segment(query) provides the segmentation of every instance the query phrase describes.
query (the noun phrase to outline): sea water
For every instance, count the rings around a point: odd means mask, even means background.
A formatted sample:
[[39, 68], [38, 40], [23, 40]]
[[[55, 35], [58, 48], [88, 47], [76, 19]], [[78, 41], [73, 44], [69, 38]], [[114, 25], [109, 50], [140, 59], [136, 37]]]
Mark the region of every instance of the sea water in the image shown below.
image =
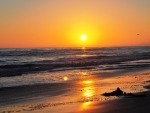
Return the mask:
[[129, 72], [135, 71], [140, 72], [145, 69], [145, 70], [149, 70], [150, 66], [150, 47], [109, 47], [107, 48], [39, 48], [17, 49], [0, 49], [0, 88], [11, 87], [21, 86], [26, 85], [31, 85], [51, 83], [58, 83], [63, 82], [66, 80], [73, 80], [80, 79], [86, 76], [98, 76], [103, 75], [104, 78], [114, 76], [120, 76], [123, 74], [118, 74], [114, 72]]

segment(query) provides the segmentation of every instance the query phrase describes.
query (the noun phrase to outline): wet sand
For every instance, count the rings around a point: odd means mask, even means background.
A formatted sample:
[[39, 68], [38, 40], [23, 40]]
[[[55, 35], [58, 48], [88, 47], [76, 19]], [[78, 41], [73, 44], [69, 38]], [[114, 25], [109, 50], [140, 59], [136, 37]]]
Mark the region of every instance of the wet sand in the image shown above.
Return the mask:
[[[60, 83], [46, 84], [42, 84], [30, 86], [26, 86], [11, 88], [5, 88], [0, 89], [0, 113], [29, 113], [27, 112], [34, 113], [42, 113], [40, 112], [47, 113], [149, 113], [150, 111], [150, 106], [149, 108], [150, 103], [149, 98], [150, 100], [150, 91], [149, 93], [150, 85], [150, 74], [146, 74], [141, 75], [129, 76], [116, 77], [104, 79], [101, 80], [97, 78], [87, 78], [80, 81], [77, 81], [75, 85], [72, 81], [68, 82]], [[100, 94], [112, 91], [118, 87], [120, 87], [123, 91], [128, 92], [134, 93], [141, 92], [147, 95], [145, 96], [147, 97], [134, 97], [136, 98], [130, 97], [104, 97]]]
[[91, 109], [84, 110], [77, 112], [80, 113], [150, 113], [150, 103], [149, 98], [150, 100], [150, 96], [148, 93], [146, 97], [136, 98], [127, 98], [123, 99], [111, 100], [106, 102], [102, 102], [96, 103], [91, 106]]
[[[1, 88], [0, 91], [0, 106], [7, 106], [5, 105], [9, 106], [15, 104], [19, 104], [37, 100], [43, 99], [45, 97], [51, 97], [59, 95], [64, 93], [65, 92], [69, 91], [69, 90], [72, 86], [71, 84], [67, 83], [52, 83], [50, 84], [39, 84], [35, 85], [21, 86], [15, 87]], [[68, 87], [63, 89], [62, 87], [67, 87], [65, 86], [70, 86]]]

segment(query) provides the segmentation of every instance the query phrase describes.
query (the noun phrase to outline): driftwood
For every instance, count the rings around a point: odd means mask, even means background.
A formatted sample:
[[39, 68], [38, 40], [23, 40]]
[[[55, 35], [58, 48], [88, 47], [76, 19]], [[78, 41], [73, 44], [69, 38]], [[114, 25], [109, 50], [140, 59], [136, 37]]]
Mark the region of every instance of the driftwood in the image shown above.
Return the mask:
[[135, 97], [145, 97], [147, 95], [143, 94], [137, 94], [131, 93], [127, 93], [123, 91], [119, 88], [115, 89], [117, 90], [110, 92], [101, 94], [104, 96], [122, 96]]

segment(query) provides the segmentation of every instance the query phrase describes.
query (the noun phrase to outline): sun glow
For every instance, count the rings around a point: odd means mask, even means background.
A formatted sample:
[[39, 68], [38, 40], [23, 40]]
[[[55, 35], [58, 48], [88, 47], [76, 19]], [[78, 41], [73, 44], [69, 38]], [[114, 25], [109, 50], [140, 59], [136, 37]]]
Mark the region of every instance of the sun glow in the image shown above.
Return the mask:
[[83, 35], [82, 37], [81, 35], [81, 40], [84, 41], [88, 40], [87, 39], [85, 35]]

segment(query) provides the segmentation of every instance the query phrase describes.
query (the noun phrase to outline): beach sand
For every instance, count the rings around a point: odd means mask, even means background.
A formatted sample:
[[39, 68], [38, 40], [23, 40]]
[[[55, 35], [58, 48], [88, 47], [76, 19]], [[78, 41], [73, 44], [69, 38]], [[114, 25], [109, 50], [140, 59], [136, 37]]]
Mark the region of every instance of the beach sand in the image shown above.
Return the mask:
[[[0, 89], [0, 113], [29, 113], [27, 112], [34, 113], [150, 113], [150, 91], [149, 93], [150, 85], [150, 74], [146, 73], [145, 74], [128, 76], [121, 76], [103, 79], [102, 79], [95, 77], [88, 77], [78, 81], [74, 82], [55, 83], [51, 84], [42, 84], [30, 86], [20, 86], [20, 87]], [[106, 97], [102, 96], [102, 93], [109, 92], [110, 92], [116, 89], [118, 87], [119, 87], [124, 91], [130, 93], [137, 93], [139, 92], [143, 94], [146, 94], [146, 97], [126, 97], [122, 96], [118, 97], [113, 96], [111, 97]]]

